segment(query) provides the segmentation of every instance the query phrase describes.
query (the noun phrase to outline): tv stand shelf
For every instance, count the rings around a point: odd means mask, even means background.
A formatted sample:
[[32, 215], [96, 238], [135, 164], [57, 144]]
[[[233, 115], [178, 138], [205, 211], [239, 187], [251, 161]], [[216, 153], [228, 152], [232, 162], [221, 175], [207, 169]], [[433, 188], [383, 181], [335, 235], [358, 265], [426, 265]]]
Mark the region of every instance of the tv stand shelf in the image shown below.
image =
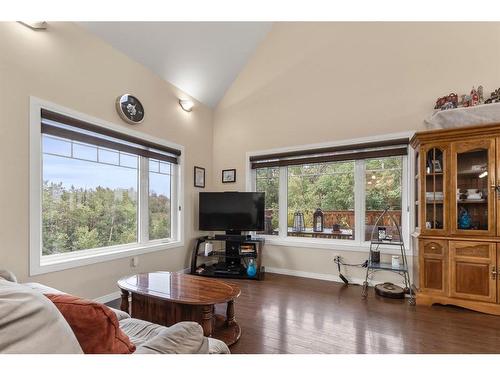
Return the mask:
[[[264, 269], [261, 264], [262, 262], [262, 252], [265, 241], [263, 238], [258, 238], [246, 236], [222, 235], [199, 237], [193, 250], [191, 261], [191, 274], [200, 276], [213, 277], [243, 279], [251, 279], [262, 280], [264, 276]], [[213, 243], [224, 243], [225, 250], [214, 250], [208, 255], [204, 254], [203, 244], [208, 242]], [[250, 259], [254, 259], [257, 272], [254, 277], [248, 277], [247, 272], [246, 265]], [[249, 249], [253, 249], [253, 251], [245, 252], [240, 251], [242, 247]]]
[[228, 258], [233, 258], [237, 259], [244, 258], [257, 258], [257, 255], [254, 253], [235, 255], [227, 255], [225, 251], [212, 251], [209, 255], [199, 254], [198, 255], [199, 258], [223, 257]]

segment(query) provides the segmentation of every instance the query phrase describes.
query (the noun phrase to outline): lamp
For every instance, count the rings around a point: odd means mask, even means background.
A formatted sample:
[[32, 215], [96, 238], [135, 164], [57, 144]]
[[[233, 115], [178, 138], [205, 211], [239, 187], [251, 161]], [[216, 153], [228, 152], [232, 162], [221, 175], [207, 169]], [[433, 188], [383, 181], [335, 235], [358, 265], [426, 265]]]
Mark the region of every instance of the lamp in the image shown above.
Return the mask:
[[294, 214], [293, 229], [294, 232], [301, 232], [305, 230], [304, 214], [300, 211], [296, 211]]
[[193, 108], [194, 104], [193, 101], [186, 99], [179, 99], [179, 103], [183, 110], [187, 112], [191, 112]]
[[17, 21], [21, 24], [33, 30], [43, 30], [47, 29], [47, 22], [45, 21]]
[[317, 208], [313, 215], [313, 231], [316, 232], [323, 232], [324, 228], [324, 215], [321, 209], [319, 208]]

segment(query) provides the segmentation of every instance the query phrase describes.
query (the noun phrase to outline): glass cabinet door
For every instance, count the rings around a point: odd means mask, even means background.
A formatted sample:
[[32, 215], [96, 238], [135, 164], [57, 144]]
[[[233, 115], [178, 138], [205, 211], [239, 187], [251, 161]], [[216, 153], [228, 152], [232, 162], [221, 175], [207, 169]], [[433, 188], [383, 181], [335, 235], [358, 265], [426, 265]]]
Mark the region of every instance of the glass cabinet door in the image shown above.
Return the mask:
[[495, 181], [495, 139], [480, 139], [470, 141], [456, 142], [452, 144], [452, 195], [451, 216], [453, 232], [471, 235], [495, 235], [495, 190], [491, 188]]
[[448, 162], [448, 150], [446, 145], [426, 145], [423, 150], [422, 159], [421, 163], [423, 171], [421, 199], [422, 203], [422, 216], [421, 231], [436, 234], [447, 231], [447, 186], [446, 181]]

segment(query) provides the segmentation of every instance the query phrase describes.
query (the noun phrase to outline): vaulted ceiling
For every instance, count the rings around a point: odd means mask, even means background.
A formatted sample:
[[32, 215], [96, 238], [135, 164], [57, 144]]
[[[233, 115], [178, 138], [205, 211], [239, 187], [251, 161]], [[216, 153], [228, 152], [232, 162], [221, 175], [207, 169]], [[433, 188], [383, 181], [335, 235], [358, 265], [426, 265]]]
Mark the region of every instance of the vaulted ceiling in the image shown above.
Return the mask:
[[163, 78], [201, 102], [211, 107], [215, 107], [244, 66], [259, 44], [265, 37], [273, 25], [269, 22], [80, 22], [79, 24], [131, 58], [144, 65]]

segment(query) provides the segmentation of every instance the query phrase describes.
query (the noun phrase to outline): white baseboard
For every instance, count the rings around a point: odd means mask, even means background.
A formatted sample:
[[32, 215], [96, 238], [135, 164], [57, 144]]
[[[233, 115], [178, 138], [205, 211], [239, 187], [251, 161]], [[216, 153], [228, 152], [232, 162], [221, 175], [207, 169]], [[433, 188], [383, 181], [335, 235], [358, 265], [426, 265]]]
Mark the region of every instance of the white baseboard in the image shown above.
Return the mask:
[[[307, 272], [303, 271], [286, 269], [270, 267], [265, 267], [266, 273], [273, 273], [301, 277], [322, 280], [332, 281], [339, 282], [343, 283], [339, 276], [332, 274], [326, 274]], [[348, 277], [349, 284], [363, 285], [365, 279]], [[379, 281], [374, 282], [369, 280], [368, 283], [371, 287], [381, 282]], [[404, 287], [404, 283], [397, 283], [395, 284]]]
[[[331, 274], [325, 274], [308, 272], [304, 271], [294, 270], [279, 268], [269, 267], [265, 267], [266, 273], [273, 273], [285, 275], [301, 277], [322, 280], [341, 282], [343, 283], [339, 276]], [[353, 284], [357, 284], [362, 285], [365, 280], [353, 278], [349, 278], [349, 282]]]

